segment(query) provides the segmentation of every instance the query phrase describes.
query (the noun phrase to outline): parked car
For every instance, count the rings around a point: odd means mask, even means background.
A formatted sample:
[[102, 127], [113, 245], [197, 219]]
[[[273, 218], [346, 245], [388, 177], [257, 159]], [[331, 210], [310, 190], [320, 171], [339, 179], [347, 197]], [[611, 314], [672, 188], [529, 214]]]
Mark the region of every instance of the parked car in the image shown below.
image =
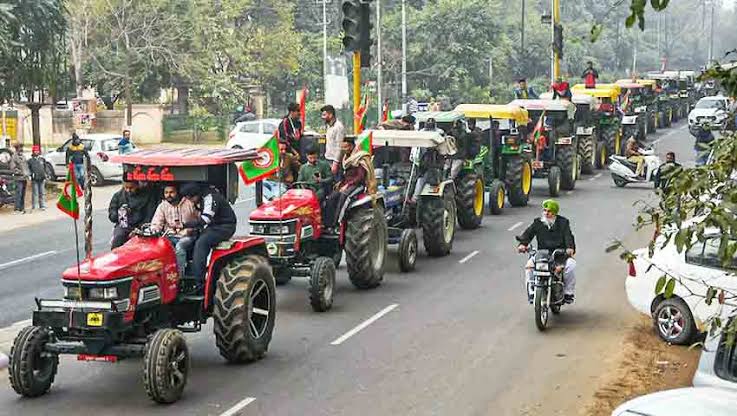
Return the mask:
[[229, 134], [229, 139], [226, 144], [226, 148], [247, 149], [260, 148], [271, 138], [274, 132], [278, 127], [281, 119], [261, 119], [252, 121], [238, 122]]
[[724, 127], [728, 117], [728, 110], [730, 103], [729, 98], [722, 96], [709, 96], [700, 99], [688, 115], [688, 123], [689, 129], [707, 122], [713, 127], [718, 128]]
[[[80, 137], [90, 156], [92, 168], [91, 169], [91, 182], [93, 186], [98, 186], [103, 185], [105, 181], [113, 179], [122, 179], [123, 171], [122, 164], [118, 163], [113, 163], [109, 161], [110, 156], [118, 154], [118, 144], [122, 137], [118, 134], [88, 134]], [[46, 161], [46, 169], [47, 177], [52, 180], [59, 177], [63, 177], [67, 174], [66, 153], [67, 148], [72, 143], [70, 138], [60, 147], [43, 155]]]
[[[722, 331], [712, 336], [707, 337], [700, 358], [698, 366], [693, 378], [693, 387], [714, 387], [733, 391], [737, 394], [737, 342], [727, 346], [726, 340], [726, 336]], [[737, 319], [733, 315], [732, 319]]]
[[723, 389], [703, 387], [689, 387], [662, 391], [638, 397], [628, 401], [618, 407], [612, 412], [612, 416], [694, 416], [698, 415], [709, 416], [733, 416], [737, 407], [737, 393]]
[[[737, 269], [737, 256], [727, 268], [723, 268], [718, 254], [721, 236], [714, 230], [706, 230], [704, 242], [695, 241], [689, 250], [679, 253], [674, 243], [670, 242], [662, 249], [658, 248], [663, 243], [657, 244], [652, 258], [648, 258], [648, 248], [639, 249], [634, 251], [636, 258], [630, 263], [625, 285], [629, 303], [637, 310], [652, 317], [655, 328], [658, 334], [664, 341], [675, 344], [689, 344], [698, 333], [708, 330], [704, 325], [708, 319], [719, 313], [728, 315], [737, 305], [734, 300], [727, 300], [723, 309], [715, 299], [710, 306], [706, 304], [705, 298], [709, 285], [730, 290], [737, 290], [737, 279], [733, 275]], [[666, 273], [681, 276], [681, 281], [676, 283], [673, 296], [667, 299], [661, 294], [655, 295], [656, 282]]]

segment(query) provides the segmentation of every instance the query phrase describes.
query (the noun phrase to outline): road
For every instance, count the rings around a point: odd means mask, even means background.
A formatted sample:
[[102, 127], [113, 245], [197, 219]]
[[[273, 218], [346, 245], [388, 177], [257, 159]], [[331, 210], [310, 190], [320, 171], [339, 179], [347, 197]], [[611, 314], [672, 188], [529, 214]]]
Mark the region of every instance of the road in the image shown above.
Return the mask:
[[[355, 291], [341, 266], [334, 306], [330, 313], [314, 314], [307, 303], [307, 283], [297, 280], [277, 290], [277, 324], [268, 354], [262, 361], [246, 366], [226, 366], [217, 353], [210, 325], [201, 333], [187, 335], [192, 357], [192, 370], [184, 398], [172, 406], [155, 406], [145, 396], [140, 375], [140, 362], [133, 360], [116, 364], [82, 363], [65, 356], [50, 394], [35, 400], [19, 399], [8, 385], [5, 372], [0, 373], [0, 415], [36, 414], [75, 415], [125, 414], [130, 415], [433, 415], [575, 415], [595, 388], [608, 357], [616, 351], [627, 322], [633, 315], [626, 302], [623, 285], [625, 267], [616, 256], [603, 253], [607, 241], [620, 237], [630, 244], [643, 244], [644, 237], [632, 231], [635, 201], [652, 197], [651, 186], [615, 188], [606, 170], [578, 181], [575, 191], [561, 194], [561, 214], [571, 219], [579, 248], [577, 302], [564, 310], [544, 335], [535, 329], [532, 309], [526, 302], [522, 278], [523, 256], [515, 254], [514, 236], [539, 213], [539, 204], [546, 196], [545, 180], [535, 180], [531, 204], [525, 208], [509, 208], [499, 217], [487, 216], [479, 230], [457, 232], [452, 255], [434, 260], [421, 254], [415, 273], [399, 274], [393, 249], [384, 283], [373, 291]], [[0, 287], [0, 327], [30, 317], [33, 296], [58, 296], [58, 276], [64, 265], [74, 262], [69, 224], [57, 223], [2, 234], [0, 264], [4, 286]], [[683, 160], [692, 160], [691, 139], [682, 124], [651, 137], [658, 142], [659, 155], [673, 149]], [[241, 219], [249, 209], [250, 201], [236, 206]], [[99, 251], [106, 243], [107, 231], [97, 233]], [[7, 263], [35, 254], [41, 257], [3, 267]], [[351, 330], [372, 317], [370, 323], [357, 332]]]

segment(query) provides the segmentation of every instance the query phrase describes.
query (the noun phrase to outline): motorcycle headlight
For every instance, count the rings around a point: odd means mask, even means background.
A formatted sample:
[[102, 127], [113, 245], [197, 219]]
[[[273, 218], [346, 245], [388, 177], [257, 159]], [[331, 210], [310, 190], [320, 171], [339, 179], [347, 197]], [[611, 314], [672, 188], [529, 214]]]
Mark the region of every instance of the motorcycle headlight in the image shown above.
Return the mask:
[[118, 299], [118, 291], [117, 287], [96, 287], [94, 288], [90, 288], [88, 293], [90, 299]]
[[549, 271], [549, 264], [545, 262], [539, 262], [537, 263], [536, 264], [536, 269], [540, 271]]
[[72, 300], [77, 299], [77, 300], [82, 298], [81, 293], [81, 288], [78, 286], [64, 286], [64, 298]]

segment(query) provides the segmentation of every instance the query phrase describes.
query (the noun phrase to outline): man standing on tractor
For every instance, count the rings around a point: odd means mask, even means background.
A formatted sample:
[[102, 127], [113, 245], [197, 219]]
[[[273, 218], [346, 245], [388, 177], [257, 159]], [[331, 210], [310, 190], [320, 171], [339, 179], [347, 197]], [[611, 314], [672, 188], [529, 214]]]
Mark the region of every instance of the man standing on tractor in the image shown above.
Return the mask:
[[321, 108], [322, 115], [321, 116], [327, 126], [326, 137], [326, 143], [325, 158], [331, 165], [332, 174], [337, 175], [340, 167], [341, 151], [341, 144], [345, 137], [345, 128], [341, 121], [336, 118], [335, 108], [331, 105], [326, 105]]
[[298, 143], [302, 136], [304, 127], [301, 122], [300, 115], [300, 109], [299, 104], [293, 102], [288, 105], [288, 113], [281, 122], [278, 128], [280, 142], [286, 144], [288, 152], [294, 155], [299, 155], [299, 145]]
[[582, 78], [584, 82], [586, 88], [592, 88], [590, 89], [596, 88], [596, 82], [598, 78], [598, 73], [595, 68], [594, 70], [593, 63], [590, 61], [587, 62], [587, 67], [582, 74]]
[[398, 119], [394, 119], [385, 121], [381, 123], [378, 127], [378, 129], [383, 130], [413, 130], [414, 128], [415, 118], [410, 115], [406, 115]]
[[564, 99], [570, 101], [572, 98], [572, 93], [570, 89], [570, 86], [568, 82], [559, 77], [556, 82], [552, 84], [553, 95], [553, 99]]
[[463, 167], [464, 161], [472, 157], [469, 153], [471, 137], [464, 129], [460, 121], [456, 121], [453, 125], [449, 133], [455, 138], [456, 149], [456, 153], [451, 156], [450, 165], [450, 177], [454, 180], [460, 172]]
[[232, 237], [236, 230], [237, 218], [232, 208], [225, 197], [214, 189], [195, 183], [186, 183], [181, 188], [180, 192], [182, 196], [194, 204], [201, 213], [197, 219], [183, 223], [184, 227], [202, 230], [194, 245], [193, 258], [193, 275], [196, 282], [190, 292], [201, 294], [204, 287], [208, 257], [212, 249], [222, 242]]
[[336, 191], [331, 194], [325, 204], [325, 212], [326, 226], [330, 228], [336, 227], [339, 214], [341, 208], [349, 198], [356, 195], [364, 188], [369, 194], [374, 195], [377, 191], [377, 186], [373, 166], [370, 155], [366, 152], [356, 147], [354, 137], [350, 136], [344, 138], [341, 147], [342, 152], [344, 156], [342, 164], [343, 168], [343, 173], [342, 178], [335, 186]]
[[153, 216], [156, 209], [156, 197], [152, 196], [148, 190], [142, 188], [138, 182], [126, 180], [124, 180], [122, 189], [116, 192], [111, 199], [108, 210], [108, 218], [114, 225], [113, 234], [111, 242], [111, 250], [121, 246], [129, 240], [131, 231], [143, 224], [149, 222]]
[[301, 166], [297, 181], [307, 183], [311, 185], [317, 196], [319, 201], [324, 201], [326, 191], [328, 191], [333, 178], [330, 166], [327, 162], [319, 159], [317, 146], [312, 145], [307, 151], [307, 163]]
[[526, 79], [523, 78], [518, 80], [518, 86], [514, 89], [514, 93], [515, 99], [538, 99], [539, 97], [537, 93], [533, 89], [533, 88], [528, 86]]
[[164, 187], [164, 199], [157, 208], [151, 221], [151, 230], [155, 232], [164, 232], [175, 247], [176, 258], [180, 277], [183, 277], [187, 262], [187, 252], [191, 249], [195, 242], [196, 237], [195, 230], [183, 227], [185, 223], [196, 221], [200, 215], [195, 206], [190, 200], [181, 197], [178, 193], [177, 186], [173, 184], [169, 184]]

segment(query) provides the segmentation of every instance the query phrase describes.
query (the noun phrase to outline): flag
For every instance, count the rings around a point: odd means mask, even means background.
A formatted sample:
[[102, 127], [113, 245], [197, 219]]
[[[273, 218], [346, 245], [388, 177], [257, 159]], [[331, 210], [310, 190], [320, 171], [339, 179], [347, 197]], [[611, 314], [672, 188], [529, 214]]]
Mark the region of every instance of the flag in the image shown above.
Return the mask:
[[373, 131], [366, 131], [359, 135], [356, 140], [356, 146], [370, 155], [372, 154], [373, 144]]
[[392, 111], [388, 111], [388, 115], [387, 119], [390, 120], [394, 120], [394, 117]]
[[388, 100], [384, 102], [382, 109], [382, 113], [381, 122], [384, 122], [392, 119], [391, 110], [390, 112], [389, 108]]
[[539, 156], [541, 151], [545, 147], [546, 143], [545, 142], [545, 138], [542, 134], [544, 124], [545, 114], [544, 109], [532, 133], [533, 137], [533, 143], [537, 151], [537, 155], [536, 159], [539, 160]]
[[624, 98], [622, 104], [622, 110], [626, 112], [627, 108], [629, 105], [629, 99], [631, 91], [631, 90], [628, 89], [624, 96]]
[[359, 135], [365, 129], [367, 122], [367, 113], [368, 109], [369, 101], [368, 95], [364, 95], [363, 102], [359, 107], [354, 117], [358, 122], [358, 127], [359, 125], [358, 131], [354, 132]]
[[279, 168], [279, 144], [278, 142], [279, 134], [277, 130], [264, 146], [258, 150], [258, 159], [244, 161], [239, 168], [239, 173], [243, 181], [248, 185], [271, 175]]
[[77, 200], [83, 193], [80, 187], [74, 171], [74, 167], [71, 162], [68, 167], [68, 171], [61, 195], [59, 197], [57, 204], [58, 209], [65, 213], [76, 220], [79, 218], [79, 205]]
[[303, 131], [306, 127], [306, 100], [308, 92], [306, 85], [302, 90], [299, 100], [300, 118], [302, 129]]

